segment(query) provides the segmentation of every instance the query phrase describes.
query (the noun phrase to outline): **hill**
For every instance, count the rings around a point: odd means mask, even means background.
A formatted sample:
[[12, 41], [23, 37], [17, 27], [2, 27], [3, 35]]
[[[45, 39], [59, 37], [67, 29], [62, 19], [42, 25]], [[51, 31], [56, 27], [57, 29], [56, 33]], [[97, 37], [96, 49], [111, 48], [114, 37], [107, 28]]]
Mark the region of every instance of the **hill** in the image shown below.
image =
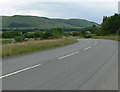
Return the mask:
[[93, 25], [98, 25], [97, 23], [88, 21], [87, 20], [77, 19], [52, 19], [44, 17], [30, 16], [23, 16], [19, 15], [15, 15], [13, 16], [2, 16], [2, 22], [3, 20], [2, 24], [3, 28], [42, 28], [40, 29], [49, 28], [53, 28], [57, 27], [62, 28], [80, 28], [89, 27]]

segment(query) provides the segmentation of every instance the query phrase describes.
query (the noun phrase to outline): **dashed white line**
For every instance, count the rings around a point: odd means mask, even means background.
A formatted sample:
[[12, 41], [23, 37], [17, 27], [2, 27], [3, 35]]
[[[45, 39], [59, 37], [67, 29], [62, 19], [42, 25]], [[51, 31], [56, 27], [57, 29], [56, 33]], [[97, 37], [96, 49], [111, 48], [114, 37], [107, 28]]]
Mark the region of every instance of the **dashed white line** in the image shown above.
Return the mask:
[[19, 70], [15, 72], [4, 75], [0, 77], [0, 79], [13, 75], [18, 74], [18, 73], [26, 71], [40, 66], [43, 64], [38, 64], [24, 69]]
[[[18, 74], [18, 73], [26, 71], [40, 66], [43, 64], [38, 64], [27, 68], [16, 71], [2, 76], [1, 75], [0, 79], [13, 75]], [[79, 51], [65, 56], [63, 56], [58, 59], [62, 59], [73, 55], [79, 53]], [[86, 50], [92, 47], [93, 46], [90, 46], [84, 49], [85, 50]], [[96, 42], [92, 45], [96, 45], [97, 43], [97, 41], [94, 41]]]
[[84, 49], [85, 50], [86, 50], [92, 47], [93, 46], [90, 46]]
[[79, 53], [79, 51], [65, 56], [63, 56], [58, 59], [62, 59], [73, 55]]
[[97, 43], [97, 41], [94, 42], [96, 43], [92, 44], [95, 46]]

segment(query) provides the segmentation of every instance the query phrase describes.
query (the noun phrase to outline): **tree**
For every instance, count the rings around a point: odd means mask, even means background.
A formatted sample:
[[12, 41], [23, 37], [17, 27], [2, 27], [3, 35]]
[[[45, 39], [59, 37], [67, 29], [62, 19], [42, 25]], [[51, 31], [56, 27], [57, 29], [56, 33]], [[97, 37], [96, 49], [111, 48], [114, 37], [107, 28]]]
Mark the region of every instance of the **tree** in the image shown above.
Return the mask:
[[5, 31], [2, 33], [2, 37], [5, 38], [14, 38], [15, 36], [19, 36], [23, 35], [19, 32], [15, 31]]
[[44, 35], [44, 39], [52, 39], [57, 38], [55, 39], [60, 38], [63, 36], [63, 30], [59, 28], [55, 28], [45, 31]]
[[38, 38], [43, 39], [44, 35], [43, 32], [37, 31], [34, 33], [34, 39], [36, 40]]
[[120, 28], [120, 15], [119, 14], [115, 14], [115, 15], [108, 17], [107, 16], [105, 20], [104, 18], [104, 21], [101, 26], [102, 26], [101, 29], [102, 30], [101, 33], [103, 35], [116, 34], [118, 29]]

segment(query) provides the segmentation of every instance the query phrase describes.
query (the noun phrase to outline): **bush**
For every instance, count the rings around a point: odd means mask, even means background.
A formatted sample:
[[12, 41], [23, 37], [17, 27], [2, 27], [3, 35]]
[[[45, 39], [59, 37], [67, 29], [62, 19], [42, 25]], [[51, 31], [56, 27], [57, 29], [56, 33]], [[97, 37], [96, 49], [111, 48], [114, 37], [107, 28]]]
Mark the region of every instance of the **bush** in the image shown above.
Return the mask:
[[39, 31], [36, 31], [34, 34], [34, 38], [36, 41], [37, 38], [44, 39], [44, 33]]
[[15, 39], [14, 40], [17, 42], [23, 42], [25, 40], [24, 36], [17, 36], [13, 38]]
[[64, 32], [64, 34], [63, 35], [67, 37], [72, 35], [71, 34], [70, 32]]
[[84, 35], [84, 38], [91, 38], [91, 36], [89, 35]]
[[92, 37], [97, 35], [94, 34], [86, 34], [82, 37], [87, 38], [92, 38]]
[[72, 36], [80, 36], [80, 32], [74, 31], [76, 32], [72, 32]]
[[34, 38], [34, 33], [32, 32], [28, 33], [30, 32], [24, 34], [25, 38]]

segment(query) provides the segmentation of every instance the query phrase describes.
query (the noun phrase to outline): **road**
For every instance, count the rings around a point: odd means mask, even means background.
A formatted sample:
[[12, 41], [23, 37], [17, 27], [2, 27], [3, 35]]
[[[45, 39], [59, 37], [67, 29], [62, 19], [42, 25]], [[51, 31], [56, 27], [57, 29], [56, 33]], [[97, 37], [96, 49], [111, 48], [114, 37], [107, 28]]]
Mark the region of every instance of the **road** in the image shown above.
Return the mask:
[[73, 44], [68, 46], [43, 51], [39, 52], [40, 51], [36, 52], [19, 56], [6, 58], [2, 60], [2, 75], [0, 79], [2, 79], [2, 86], [3, 90], [117, 90], [118, 88], [118, 43], [117, 41], [94, 39], [78, 39], [78, 43]]

